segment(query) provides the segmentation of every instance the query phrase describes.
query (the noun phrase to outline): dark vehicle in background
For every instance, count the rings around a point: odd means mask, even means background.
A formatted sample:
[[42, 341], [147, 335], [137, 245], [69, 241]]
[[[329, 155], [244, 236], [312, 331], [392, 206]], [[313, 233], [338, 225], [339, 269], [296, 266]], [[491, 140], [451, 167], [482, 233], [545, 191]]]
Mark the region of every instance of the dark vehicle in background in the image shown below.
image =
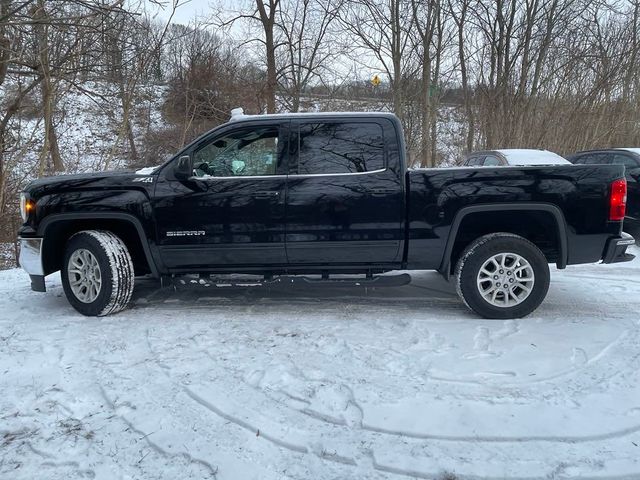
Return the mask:
[[230, 121], [195, 140], [160, 167], [132, 171], [51, 177], [34, 181], [23, 191], [20, 264], [30, 274], [34, 290], [45, 291], [45, 276], [60, 269], [65, 294], [72, 305], [84, 315], [106, 315], [124, 309], [132, 294], [135, 276], [148, 274], [161, 278], [185, 274], [245, 273], [263, 275], [268, 282], [276, 275], [319, 275], [328, 282], [333, 274], [363, 275], [354, 281], [361, 285], [384, 285], [390, 277], [377, 274], [395, 270], [437, 270], [448, 279], [453, 274], [458, 292], [466, 304], [482, 317], [513, 318], [530, 314], [545, 298], [550, 281], [549, 262], [562, 269], [568, 265], [595, 262], [614, 263], [633, 259], [625, 250], [634, 239], [622, 232], [626, 189], [622, 165], [544, 166], [407, 170], [402, 126], [394, 115], [381, 113], [327, 113], [252, 116], [235, 114]]
[[577, 165], [623, 165], [625, 168], [625, 176], [627, 183], [627, 207], [625, 221], [625, 227], [633, 233], [640, 232], [640, 148], [613, 148], [611, 149], [606, 149], [583, 151], [579, 152], [568, 157], [568, 160]]
[[571, 163], [566, 159], [552, 152], [546, 150], [528, 149], [499, 149], [497, 150], [490, 150], [473, 152], [465, 156], [462, 166], [489, 166], [493, 167], [498, 166], [518, 166], [567, 165]]

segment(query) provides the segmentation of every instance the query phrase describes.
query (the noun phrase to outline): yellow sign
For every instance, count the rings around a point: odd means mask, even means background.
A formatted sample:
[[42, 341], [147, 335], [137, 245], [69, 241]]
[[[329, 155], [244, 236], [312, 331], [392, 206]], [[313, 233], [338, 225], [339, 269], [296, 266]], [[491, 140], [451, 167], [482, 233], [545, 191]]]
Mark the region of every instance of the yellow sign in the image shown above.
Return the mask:
[[372, 79], [371, 80], [372, 85], [375, 87], [379, 86], [381, 82], [380, 78], [378, 75], [374, 75]]

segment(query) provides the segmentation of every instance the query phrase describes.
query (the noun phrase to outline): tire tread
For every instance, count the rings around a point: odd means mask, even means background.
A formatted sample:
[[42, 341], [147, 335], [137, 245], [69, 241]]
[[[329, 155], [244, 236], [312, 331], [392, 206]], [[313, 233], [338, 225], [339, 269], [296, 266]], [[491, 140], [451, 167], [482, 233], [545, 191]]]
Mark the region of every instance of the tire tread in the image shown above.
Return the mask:
[[105, 256], [110, 270], [109, 275], [111, 279], [111, 294], [105, 306], [97, 312], [97, 316], [104, 316], [116, 313], [126, 308], [132, 296], [135, 276], [133, 262], [126, 246], [122, 240], [112, 232], [103, 230], [86, 230], [75, 233], [71, 238], [81, 235], [87, 235], [93, 238], [98, 244]]
[[[513, 315], [508, 315], [506, 310], [498, 313], [490, 314], [488, 308], [482, 309], [476, 308], [470, 304], [466, 296], [462, 285], [463, 279], [463, 271], [469, 259], [476, 254], [478, 249], [490, 242], [510, 239], [527, 246], [537, 253], [544, 259], [544, 255], [535, 244], [527, 239], [515, 234], [507, 232], [496, 232], [479, 237], [468, 245], [463, 251], [456, 265], [455, 272], [455, 281], [456, 291], [467, 307], [486, 318], [516, 318], [525, 316], [532, 312], [539, 304], [534, 305], [532, 309], [522, 310], [522, 304], [515, 310]], [[548, 266], [546, 266], [547, 270], [547, 276], [546, 281], [543, 285], [544, 293], [540, 303], [546, 294], [546, 289], [548, 289]]]

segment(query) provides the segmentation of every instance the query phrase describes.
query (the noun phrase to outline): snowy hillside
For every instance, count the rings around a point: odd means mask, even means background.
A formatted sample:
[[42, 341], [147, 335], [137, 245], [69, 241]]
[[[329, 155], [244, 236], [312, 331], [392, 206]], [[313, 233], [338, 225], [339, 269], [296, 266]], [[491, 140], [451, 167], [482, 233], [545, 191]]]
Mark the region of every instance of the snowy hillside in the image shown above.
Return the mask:
[[412, 285], [386, 289], [345, 288], [229, 287], [198, 283], [160, 290], [152, 282], [138, 284], [132, 309], [106, 319], [81, 317], [65, 301], [57, 274], [50, 277], [48, 293], [29, 292], [27, 275], [18, 270], [0, 271], [0, 453], [0, 477], [14, 480], [86, 478], [111, 479], [366, 479], [640, 479], [640, 268], [637, 260], [628, 264], [578, 266], [554, 272], [547, 301], [528, 319], [502, 321], [477, 319], [461, 304], [452, 287], [434, 272], [415, 272]]
[[[103, 170], [108, 163], [110, 169], [124, 168], [127, 164], [126, 136], [121, 134], [122, 110], [116, 86], [106, 83], [86, 82], [81, 85], [82, 91], [76, 88], [72, 88], [60, 94], [55, 116], [55, 126], [62, 158], [65, 165], [65, 173], [73, 173]], [[13, 119], [10, 126], [14, 136], [18, 141], [20, 158], [23, 158], [19, 166], [28, 177], [37, 176], [37, 166], [44, 139], [44, 122], [38, 117], [33, 117], [28, 112]], [[162, 86], [149, 85], [139, 87], [131, 122], [137, 142], [150, 130], [162, 127], [163, 123], [160, 111], [165, 90]], [[32, 101], [37, 102], [35, 96]]]
[[[56, 112], [56, 126], [61, 154], [67, 173], [73, 173], [104, 170], [107, 165], [109, 169], [125, 168], [128, 162], [126, 137], [121, 134], [122, 111], [116, 86], [107, 83], [87, 82], [81, 85], [82, 91], [73, 88], [61, 93]], [[132, 120], [134, 135], [139, 149], [146, 134], [166, 127], [167, 123], [163, 120], [161, 110], [167, 90], [164, 86], [144, 85], [138, 88]], [[41, 119], [23, 115], [12, 122], [11, 127], [22, 148], [25, 160], [21, 165], [24, 174], [30, 178], [37, 174], [37, 165], [44, 138], [44, 125]], [[463, 124], [457, 107], [443, 106], [439, 113], [438, 151], [443, 156], [445, 164], [451, 164], [462, 155], [461, 149]], [[348, 100], [307, 99], [302, 105], [304, 111], [388, 111], [388, 106], [383, 102]]]

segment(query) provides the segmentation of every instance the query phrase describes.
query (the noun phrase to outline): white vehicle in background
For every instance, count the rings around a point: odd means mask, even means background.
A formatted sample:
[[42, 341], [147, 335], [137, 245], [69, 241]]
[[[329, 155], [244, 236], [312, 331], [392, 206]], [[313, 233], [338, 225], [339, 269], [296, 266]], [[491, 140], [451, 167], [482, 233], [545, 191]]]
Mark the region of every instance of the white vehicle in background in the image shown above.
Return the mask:
[[548, 150], [530, 149], [501, 149], [497, 150], [489, 150], [473, 152], [466, 155], [463, 166], [525, 166], [558, 165], [569, 165], [572, 163], [561, 156]]

